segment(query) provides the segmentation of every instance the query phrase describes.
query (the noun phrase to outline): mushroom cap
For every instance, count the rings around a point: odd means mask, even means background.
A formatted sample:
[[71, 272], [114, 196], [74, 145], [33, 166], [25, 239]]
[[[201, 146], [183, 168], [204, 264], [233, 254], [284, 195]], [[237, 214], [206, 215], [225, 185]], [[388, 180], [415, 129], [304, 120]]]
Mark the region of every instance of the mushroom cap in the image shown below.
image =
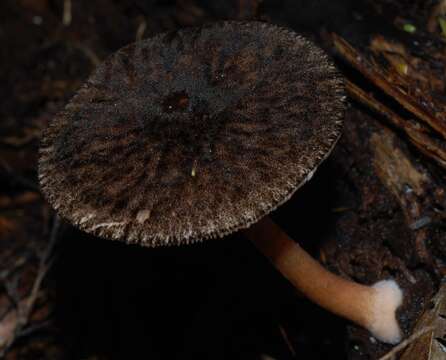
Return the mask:
[[344, 110], [344, 88], [342, 78], [322, 50], [292, 31], [262, 22], [235, 22], [218, 23], [166, 33], [122, 48], [101, 64], [63, 111], [56, 116], [44, 133], [40, 150], [39, 177], [43, 193], [60, 215], [87, 232], [103, 237], [149, 246], [189, 243], [222, 236], [249, 226], [287, 200], [303, 184], [309, 180], [320, 163], [328, 156], [340, 135]]

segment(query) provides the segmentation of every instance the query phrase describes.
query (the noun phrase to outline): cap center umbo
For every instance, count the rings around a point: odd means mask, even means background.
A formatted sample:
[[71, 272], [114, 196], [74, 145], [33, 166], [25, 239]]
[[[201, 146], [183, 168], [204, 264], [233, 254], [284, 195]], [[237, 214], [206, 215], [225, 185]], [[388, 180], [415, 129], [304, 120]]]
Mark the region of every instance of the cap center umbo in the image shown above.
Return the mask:
[[[159, 98], [158, 103], [160, 112], [153, 117], [149, 116], [143, 124], [145, 143], [149, 144], [156, 143], [163, 138], [164, 144], [159, 161], [159, 168], [166, 178], [168, 183], [175, 182], [169, 174], [172, 162], [176, 163], [183, 173], [189, 178], [198, 176], [210, 163], [214, 163], [216, 154], [214, 149], [225, 128], [229, 118], [227, 113], [234, 99], [228, 102], [220, 92], [215, 96], [216, 91], [207, 88], [198, 92], [194, 89], [172, 90]], [[180, 175], [177, 171], [175, 178]]]
[[196, 163], [202, 160], [208, 161], [212, 159], [212, 149], [220, 134], [225, 127], [228, 118], [227, 113], [235, 99], [231, 97], [225, 97], [223, 93], [210, 89], [206, 88], [196, 92], [196, 89], [172, 91], [166, 95], [162, 96], [159, 102], [162, 113], [161, 117], [154, 121], [151, 118], [150, 125], [146, 127], [146, 135], [153, 139], [165, 138], [170, 144], [167, 151], [180, 151], [184, 158], [188, 158], [188, 161]]

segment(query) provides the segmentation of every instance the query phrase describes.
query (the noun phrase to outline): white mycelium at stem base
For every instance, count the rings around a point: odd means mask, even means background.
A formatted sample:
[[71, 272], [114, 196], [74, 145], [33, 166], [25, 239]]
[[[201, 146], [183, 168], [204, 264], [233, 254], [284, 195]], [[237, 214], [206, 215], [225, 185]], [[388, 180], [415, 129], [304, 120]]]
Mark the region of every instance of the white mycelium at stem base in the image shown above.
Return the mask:
[[383, 342], [395, 344], [401, 341], [401, 331], [396, 318], [396, 310], [402, 304], [403, 295], [401, 290], [396, 282], [392, 280], [386, 280], [380, 281], [371, 286], [366, 286], [347, 280], [328, 271], [282, 231], [270, 218], [266, 217], [244, 232], [257, 247], [295, 287], [311, 300], [326, 309], [338, 315], [348, 319], [368, 329], [374, 337]]

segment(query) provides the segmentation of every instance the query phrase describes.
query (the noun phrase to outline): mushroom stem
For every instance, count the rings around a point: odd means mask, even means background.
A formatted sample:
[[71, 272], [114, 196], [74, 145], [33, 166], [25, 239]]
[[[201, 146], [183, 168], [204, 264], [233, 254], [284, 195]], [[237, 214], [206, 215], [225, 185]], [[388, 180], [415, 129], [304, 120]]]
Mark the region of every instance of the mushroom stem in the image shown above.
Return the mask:
[[368, 329], [378, 340], [388, 343], [394, 344], [401, 341], [401, 332], [396, 317], [396, 311], [402, 302], [402, 291], [394, 280], [388, 280], [380, 281], [371, 286], [365, 286], [343, 278], [328, 271], [295, 242], [278, 226], [268, 217], [264, 218], [244, 232], [247, 236], [256, 246], [296, 288], [312, 301], [324, 308], [338, 315], [348, 319]]

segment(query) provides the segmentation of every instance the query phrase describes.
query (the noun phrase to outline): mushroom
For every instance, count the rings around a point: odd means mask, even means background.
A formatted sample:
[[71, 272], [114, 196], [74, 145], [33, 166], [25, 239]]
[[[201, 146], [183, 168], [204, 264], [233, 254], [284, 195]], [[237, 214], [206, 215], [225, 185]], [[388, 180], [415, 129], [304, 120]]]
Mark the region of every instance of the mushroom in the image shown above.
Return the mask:
[[266, 216], [292, 196], [296, 190], [310, 179], [320, 164], [331, 152], [341, 133], [344, 110], [344, 88], [341, 76], [321, 49], [290, 30], [258, 22], [222, 22], [162, 34], [119, 50], [100, 65], [63, 111], [55, 117], [44, 133], [40, 151], [39, 176], [41, 187], [48, 200], [61, 216], [85, 231], [106, 238], [150, 247], [186, 244], [221, 237], [241, 229], [272, 262], [284, 276], [310, 299], [329, 310], [369, 329], [376, 338], [387, 343], [398, 343], [402, 336], [394, 313], [402, 301], [402, 292], [393, 280], [381, 281], [371, 286], [360, 285], [328, 272]]

